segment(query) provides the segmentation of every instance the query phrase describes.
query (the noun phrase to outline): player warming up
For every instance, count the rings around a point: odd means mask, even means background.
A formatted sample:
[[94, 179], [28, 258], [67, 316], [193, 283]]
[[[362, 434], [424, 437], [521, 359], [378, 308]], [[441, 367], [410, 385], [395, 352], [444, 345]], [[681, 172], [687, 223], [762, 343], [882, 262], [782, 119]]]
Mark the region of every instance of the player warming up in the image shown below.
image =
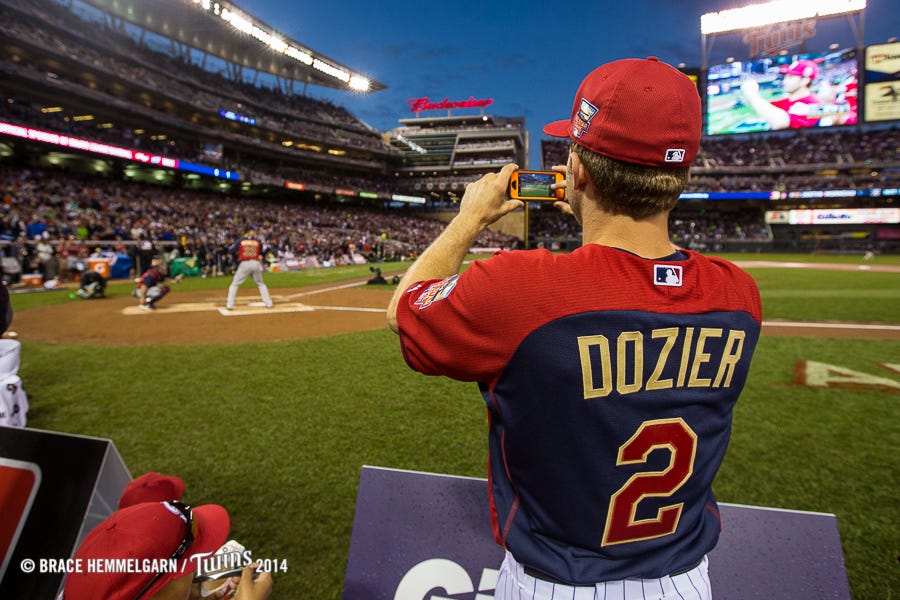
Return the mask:
[[744, 99], [768, 124], [771, 129], [803, 128], [817, 125], [822, 115], [822, 100], [812, 93], [810, 86], [818, 75], [818, 65], [812, 60], [799, 60], [784, 69], [782, 85], [786, 97], [770, 102], [764, 99], [759, 90], [759, 85], [754, 79], [748, 79], [741, 83], [741, 90]]
[[583, 246], [569, 254], [555, 255], [546, 250], [500, 252], [457, 273], [478, 233], [523, 203], [506, 196], [513, 164], [468, 185], [457, 215], [405, 273], [388, 308], [388, 324], [399, 336], [404, 358], [415, 371], [477, 383], [488, 410], [490, 504], [495, 540], [507, 550], [494, 592], [497, 600], [528, 598], [710, 599], [707, 553], [717, 544], [721, 524], [711, 485], [729, 443], [733, 407], [746, 380], [760, 330], [761, 302], [753, 279], [731, 263], [672, 246], [667, 219], [688, 179], [701, 137], [701, 104], [695, 84], [676, 69], [654, 58], [617, 60], [591, 71], [576, 93], [570, 119], [546, 125], [544, 132], [573, 141], [561, 184], [567, 200], [556, 204], [582, 226]]
[[226, 310], [233, 310], [236, 296], [239, 288], [247, 278], [251, 277], [258, 288], [262, 300], [266, 308], [272, 308], [273, 304], [268, 289], [263, 280], [262, 271], [263, 245], [257, 237], [255, 228], [249, 228], [247, 235], [234, 244], [231, 252], [235, 254], [238, 265], [229, 288], [226, 304]]

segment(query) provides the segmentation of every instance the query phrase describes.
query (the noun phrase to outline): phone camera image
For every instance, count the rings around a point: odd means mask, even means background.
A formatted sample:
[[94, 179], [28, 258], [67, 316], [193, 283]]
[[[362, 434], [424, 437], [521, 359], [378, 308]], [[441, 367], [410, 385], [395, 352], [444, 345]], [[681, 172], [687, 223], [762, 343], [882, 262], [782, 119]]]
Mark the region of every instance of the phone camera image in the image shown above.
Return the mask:
[[553, 185], [563, 180], [563, 174], [552, 171], [517, 171], [512, 174], [509, 187], [510, 198], [532, 201], [554, 201], [564, 199], [564, 189], [553, 189]]
[[521, 173], [519, 177], [519, 195], [524, 198], [533, 197], [547, 197], [552, 196], [556, 193], [551, 189], [551, 185], [555, 183], [555, 179], [552, 175], [541, 173]]

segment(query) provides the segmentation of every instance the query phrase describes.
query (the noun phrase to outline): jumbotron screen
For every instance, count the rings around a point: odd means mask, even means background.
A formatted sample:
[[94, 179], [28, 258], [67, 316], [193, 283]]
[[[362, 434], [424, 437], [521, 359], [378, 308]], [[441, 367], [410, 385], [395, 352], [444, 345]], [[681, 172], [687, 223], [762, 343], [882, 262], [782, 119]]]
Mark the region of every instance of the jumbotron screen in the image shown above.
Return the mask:
[[707, 75], [707, 135], [746, 133], [775, 130], [852, 125], [858, 121], [857, 105], [858, 56], [855, 48], [825, 53], [770, 57], [747, 62], [739, 61], [711, 66]]

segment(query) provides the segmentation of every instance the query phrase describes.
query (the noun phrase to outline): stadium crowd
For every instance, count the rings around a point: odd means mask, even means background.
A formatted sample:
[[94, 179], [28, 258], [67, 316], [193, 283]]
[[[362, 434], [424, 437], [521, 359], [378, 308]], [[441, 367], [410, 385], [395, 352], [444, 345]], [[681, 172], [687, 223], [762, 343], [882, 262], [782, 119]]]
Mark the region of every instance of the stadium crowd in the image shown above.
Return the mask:
[[[228, 249], [247, 229], [254, 227], [265, 241], [270, 262], [288, 258], [305, 259], [317, 267], [351, 263], [357, 254], [367, 261], [403, 260], [415, 257], [442, 230], [444, 223], [411, 210], [393, 210], [325, 203], [310, 204], [280, 200], [259, 200], [56, 172], [50, 173], [5, 165], [0, 167], [0, 188], [3, 194], [0, 206], [0, 237], [5, 258], [19, 261], [23, 272], [40, 272], [48, 279], [58, 274], [75, 276], [79, 265], [100, 247], [134, 255], [137, 270], [154, 254], [167, 252], [170, 259], [180, 256], [199, 256], [216, 273], [225, 274], [233, 267]], [[476, 243], [483, 247], [513, 247], [517, 241], [510, 236], [487, 232]]]
[[[61, 96], [76, 95], [131, 119], [118, 123], [75, 119], [28, 97], [28, 88], [8, 89], [0, 82], [2, 120], [167, 156], [214, 164], [240, 173], [244, 181], [283, 189], [285, 182], [299, 182], [328, 199], [340, 188], [389, 194], [408, 193], [428, 197], [428, 208], [449, 210], [477, 174], [437, 173], [428, 180], [392, 173], [390, 156], [398, 156], [381, 135], [338, 105], [294, 93], [286, 81], [281, 89], [239, 79], [235, 73], [196, 63], [196, 56], [153, 47], [160, 39], [138, 40], [100, 21], [72, 18], [71, 7], [34, 0], [8, 0], [0, 6], [0, 33], [38, 51], [0, 62], [0, 70], [22, 81], [51, 82]], [[71, 271], [98, 248], [115, 246], [134, 255], [137, 269], [147, 258], [140, 251], [200, 256], [211, 272], [226, 272], [232, 267], [227, 247], [252, 224], [266, 240], [272, 260], [305, 258], [310, 265], [329, 265], [352, 261], [354, 254], [373, 261], [414, 258], [443, 227], [422, 209], [391, 210], [294, 199], [268, 200], [55, 172], [51, 176], [29, 168], [0, 166], [0, 241], [5, 262], [21, 262], [20, 272], [39, 270], [47, 277]], [[862, 189], [900, 186], [900, 139], [896, 128], [869, 130], [857, 129], [705, 138], [686, 192]], [[724, 241], [769, 240], [773, 237], [758, 203], [722, 210], [711, 202], [702, 211], [685, 202], [673, 212], [670, 225], [674, 242], [690, 247], [713, 248]], [[529, 232], [543, 244], [578, 238], [577, 226], [554, 210], [532, 210]], [[457, 146], [456, 164], [498, 166], [507, 161], [494, 151], [510, 147], [510, 142], [464, 142]], [[544, 167], [566, 163], [569, 142], [542, 141]], [[515, 247], [521, 240], [488, 232], [476, 244], [483, 247]], [[167, 101], [188, 107], [202, 117], [198, 121], [162, 107]], [[132, 90], [147, 90], [146, 103], [113, 90], [120, 84]], [[58, 57], [61, 65], [81, 65], [49, 71], [40, 54]], [[134, 123], [162, 124], [170, 135], [154, 135]], [[220, 118], [223, 109], [253, 120], [255, 124]], [[473, 123], [472, 128], [505, 126], [502, 118], [496, 123]], [[303, 141], [295, 144], [280, 143], [285, 137]], [[346, 148], [329, 155], [323, 148]], [[417, 130], [400, 126], [394, 134]]]
[[[377, 132], [354, 117], [345, 109], [327, 101], [225, 78], [187, 60], [137, 45], [133, 39], [90, 20], [71, 19], [71, 12], [60, 6], [28, 0], [11, 0], [10, 6], [0, 6], [0, 30], [7, 36], [41, 48], [65, 61], [76, 60], [96, 71], [103, 83], [75, 71], [48, 72], [45, 65], [20, 57], [16, 64], [1, 62], [3, 69], [14, 74], [42, 79], [51, 78], [59, 88], [81, 88], [72, 91], [80, 95], [89, 94], [102, 104], [114, 106], [125, 102], [112, 91], [118, 81], [145, 88], [148, 93], [146, 106], [138, 107], [129, 102], [127, 111], [143, 110], [148, 121], [166, 123], [173, 126], [185, 125], [179, 118], [165, 112], [159, 107], [168, 97], [192, 106], [206, 116], [217, 115], [224, 110], [253, 118], [257, 124], [239, 128], [229, 127], [224, 119], [207, 133], [212, 137], [226, 137], [259, 144], [264, 142], [265, 132], [275, 132], [284, 139], [292, 137], [385, 154], [392, 152]], [[169, 139], [166, 144], [152, 148], [162, 154], [191, 158], [191, 149], [183, 143], [176, 149]], [[80, 129], [95, 129], [89, 125]], [[298, 153], [305, 150], [297, 145]], [[101, 47], [96, 40], [104, 40]]]
[[[791, 132], [791, 136], [776, 134], [704, 138], [697, 158], [692, 168], [692, 177], [685, 191], [692, 192], [749, 191], [788, 191], [818, 189], [860, 189], [896, 187], [900, 184], [900, 170], [896, 166], [900, 161], [900, 130], [893, 128], [863, 130], [859, 129]], [[564, 164], [568, 151], [568, 142], [542, 141], [544, 165]]]

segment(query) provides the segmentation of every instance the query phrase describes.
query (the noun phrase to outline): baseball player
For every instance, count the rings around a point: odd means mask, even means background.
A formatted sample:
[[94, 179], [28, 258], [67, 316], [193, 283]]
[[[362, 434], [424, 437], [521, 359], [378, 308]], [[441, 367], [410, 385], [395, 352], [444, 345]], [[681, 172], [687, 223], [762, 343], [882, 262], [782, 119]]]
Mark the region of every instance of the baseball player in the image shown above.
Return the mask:
[[546, 125], [544, 133], [572, 139], [565, 175], [566, 202], [556, 204], [582, 226], [583, 246], [569, 254], [555, 255], [546, 250], [500, 252], [457, 273], [469, 247], [486, 227], [523, 204], [506, 196], [513, 164], [468, 185], [457, 216], [406, 272], [388, 308], [388, 324], [399, 336], [405, 362], [419, 372], [477, 382], [488, 411], [490, 506], [495, 539], [507, 552], [498, 577], [495, 599], [623, 598], [628, 599], [710, 599], [706, 554], [716, 545], [721, 525], [711, 485], [729, 441], [733, 407], [744, 384], [760, 330], [761, 310], [759, 294], [752, 278], [731, 263], [672, 246], [667, 219], [685, 185], [701, 139], [701, 108], [696, 86], [678, 70], [652, 57], [615, 61], [591, 71], [578, 89], [570, 119]]
[[89, 269], [84, 272], [80, 279], [80, 288], [74, 293], [79, 297], [84, 299], [103, 298], [105, 295], [105, 290], [107, 283], [106, 279], [99, 273]]
[[[28, 396], [23, 387], [23, 383], [18, 373], [21, 354], [21, 342], [15, 339], [0, 338], [0, 425], [12, 427], [25, 427], [27, 423], [27, 414], [29, 410]], [[11, 324], [13, 316], [13, 309], [6, 284], [0, 283], [0, 335], [4, 334]]]
[[822, 116], [822, 100], [810, 91], [810, 86], [818, 75], [818, 65], [812, 60], [800, 60], [793, 63], [782, 71], [784, 75], [782, 85], [786, 97], [770, 102], [766, 101], [759, 92], [759, 83], [752, 79], [744, 80], [741, 85], [741, 91], [745, 100], [769, 125], [771, 129], [802, 128], [816, 126]]
[[[139, 300], [139, 307], [143, 310], [151, 311], [156, 309], [156, 303], [170, 292], [170, 287], [162, 284], [166, 281], [167, 277], [162, 271], [162, 263], [161, 259], [156, 258], [151, 260], [151, 267], [141, 275], [138, 279], [136, 288], [134, 294]], [[181, 283], [184, 275], [180, 274], [173, 279], [177, 283]]]
[[256, 229], [251, 227], [245, 236], [233, 245], [232, 252], [236, 257], [237, 268], [229, 288], [226, 304], [226, 310], [232, 310], [238, 290], [247, 277], [251, 277], [258, 288], [262, 300], [266, 308], [272, 308], [273, 304], [266, 285], [263, 280], [262, 271], [263, 245], [256, 237]]

